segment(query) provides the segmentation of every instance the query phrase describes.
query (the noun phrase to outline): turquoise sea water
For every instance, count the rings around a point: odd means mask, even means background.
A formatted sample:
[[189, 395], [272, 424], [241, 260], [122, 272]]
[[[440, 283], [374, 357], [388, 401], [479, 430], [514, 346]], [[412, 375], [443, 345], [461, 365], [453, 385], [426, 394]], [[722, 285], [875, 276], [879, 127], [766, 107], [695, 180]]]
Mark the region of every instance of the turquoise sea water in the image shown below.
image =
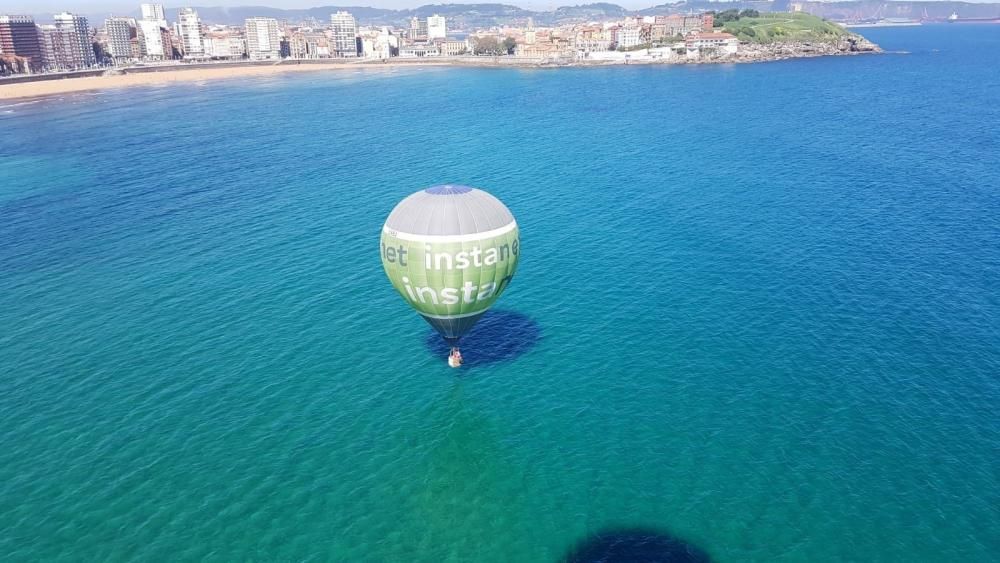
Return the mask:
[[[538, 70], [415, 69], [328, 73], [102, 92], [0, 107], [0, 554], [6, 560], [559, 561], [595, 534], [639, 528], [681, 541], [715, 561], [983, 561], [1000, 559], [1000, 106], [1000, 25], [864, 30], [869, 37], [904, 54], [801, 60], [759, 65]], [[444, 181], [477, 185], [503, 198], [521, 223], [523, 251], [517, 279], [463, 349], [470, 365], [452, 371], [428, 326], [408, 309], [383, 276], [377, 251], [380, 225], [395, 203], [413, 190]]]

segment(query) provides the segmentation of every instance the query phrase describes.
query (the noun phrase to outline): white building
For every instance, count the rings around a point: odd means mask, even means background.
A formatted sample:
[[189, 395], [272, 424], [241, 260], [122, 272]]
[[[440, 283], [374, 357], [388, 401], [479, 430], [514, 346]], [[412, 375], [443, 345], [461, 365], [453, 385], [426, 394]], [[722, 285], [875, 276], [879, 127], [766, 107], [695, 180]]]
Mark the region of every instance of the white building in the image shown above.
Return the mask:
[[280, 59], [280, 38], [277, 20], [273, 18], [259, 17], [245, 19], [245, 32], [248, 57], [253, 60]]
[[197, 11], [191, 8], [181, 8], [178, 14], [177, 30], [184, 53], [184, 58], [202, 58], [204, 55], [202, 26]]
[[96, 64], [96, 59], [90, 35], [90, 30], [87, 18], [70, 13], [65, 12], [54, 15], [55, 27], [59, 30], [72, 33], [72, 44], [68, 46], [70, 52], [66, 53], [67, 60], [71, 61], [75, 68], [86, 68]]
[[131, 59], [133, 55], [131, 43], [132, 33], [134, 26], [134, 20], [130, 18], [118, 17], [113, 17], [105, 20], [105, 32], [107, 36], [107, 40], [108, 52], [116, 62]]
[[722, 32], [717, 33], [698, 33], [688, 36], [685, 40], [685, 45], [688, 57], [696, 57], [700, 56], [705, 52], [728, 55], [737, 53], [739, 44], [738, 40], [734, 35]]
[[204, 40], [204, 47], [206, 56], [216, 59], [239, 59], [247, 56], [247, 50], [243, 38], [239, 36], [222, 34], [216, 34], [208, 33]]
[[210, 31], [205, 34], [203, 42], [206, 57], [217, 59], [240, 59], [247, 56], [247, 42], [243, 35], [230, 31]]
[[172, 47], [169, 41], [169, 33], [166, 28], [165, 21], [150, 20], [144, 19], [137, 22], [137, 33], [142, 51], [143, 56], [151, 60], [164, 60], [172, 58]]
[[472, 50], [466, 40], [445, 40], [438, 43], [439, 50], [441, 55], [450, 56], [454, 56], [466, 54]]
[[392, 35], [387, 27], [382, 27], [378, 30], [370, 29], [359, 30], [359, 35], [361, 42], [361, 56], [365, 58], [386, 59], [390, 58], [393, 51], [399, 47], [398, 37]]
[[208, 32], [203, 39], [203, 48], [206, 57], [217, 59], [224, 59], [231, 58], [230, 53], [229, 36], [224, 34], [215, 34]]
[[406, 45], [399, 48], [399, 58], [405, 58], [430, 57], [440, 56], [440, 52], [437, 46], [433, 44], [415, 43], [416, 44]]
[[[164, 9], [162, 4], [156, 4], [144, 3], [140, 6], [143, 21], [144, 20], [165, 22], [166, 20]], [[161, 26], [166, 28], [166, 25]]]
[[357, 57], [357, 45], [356, 41], [357, 31], [357, 25], [355, 19], [350, 13], [343, 11], [339, 11], [331, 15], [331, 50], [336, 57]]
[[441, 39], [445, 39], [447, 34], [446, 31], [446, 18], [442, 16], [434, 15], [427, 18], [427, 36], [428, 40]]
[[247, 48], [245, 38], [241, 36], [234, 35], [230, 35], [228, 43], [229, 45], [229, 54], [230, 58], [241, 58], [247, 56]]
[[628, 48], [637, 46], [641, 44], [640, 28], [631, 26], [626, 26], [618, 29], [616, 43], [618, 48]]

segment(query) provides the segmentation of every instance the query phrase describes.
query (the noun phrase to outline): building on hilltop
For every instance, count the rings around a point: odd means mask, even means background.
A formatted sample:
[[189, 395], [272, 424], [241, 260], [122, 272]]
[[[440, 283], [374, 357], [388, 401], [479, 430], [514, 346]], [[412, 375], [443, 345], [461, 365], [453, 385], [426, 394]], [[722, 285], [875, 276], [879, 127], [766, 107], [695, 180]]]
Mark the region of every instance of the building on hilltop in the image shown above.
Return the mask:
[[251, 60], [258, 60], [279, 59], [281, 55], [281, 41], [276, 18], [254, 17], [245, 19], [245, 33], [247, 45], [247, 54]]
[[32, 17], [17, 15], [0, 15], [0, 53], [9, 57], [23, 57], [27, 63], [26, 72], [38, 72], [44, 68], [44, 61], [41, 43], [38, 30]]
[[339, 11], [330, 15], [331, 27], [331, 37], [333, 56], [338, 57], [357, 57], [357, 26], [355, 18], [348, 12], [344, 11]]
[[196, 58], [204, 58], [203, 33], [202, 24], [197, 11], [192, 8], [181, 8], [178, 13], [177, 30], [177, 34], [180, 39], [180, 45], [185, 59]]
[[130, 18], [118, 17], [113, 17], [105, 20], [105, 33], [107, 37], [107, 51], [116, 63], [133, 59], [133, 50], [131, 42], [136, 35], [135, 30], [134, 20]]
[[96, 57], [91, 39], [88, 18], [66, 12], [54, 15], [55, 27], [65, 33], [70, 32], [63, 37], [70, 39], [70, 44], [65, 46], [68, 50], [64, 62], [68, 65], [67, 69], [79, 69], [93, 67], [96, 63]]
[[711, 14], [688, 16], [675, 14], [666, 16], [655, 16], [653, 26], [661, 26], [666, 37], [686, 36], [691, 33], [704, 31], [709, 32], [712, 30], [713, 20]]

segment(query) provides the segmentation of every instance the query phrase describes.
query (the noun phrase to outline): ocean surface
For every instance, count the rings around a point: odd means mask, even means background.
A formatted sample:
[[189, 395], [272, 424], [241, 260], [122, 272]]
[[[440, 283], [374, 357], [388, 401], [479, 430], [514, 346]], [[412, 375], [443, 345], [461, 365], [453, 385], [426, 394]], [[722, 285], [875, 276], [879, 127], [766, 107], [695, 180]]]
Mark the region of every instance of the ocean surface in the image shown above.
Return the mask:
[[[714, 561], [990, 561], [1000, 555], [1000, 26], [938, 26], [863, 31], [895, 54], [798, 60], [753, 65], [515, 70], [424, 68], [346, 71], [106, 91], [0, 105], [0, 558], [10, 561], [555, 561], [643, 537], [633, 555], [662, 549]], [[379, 264], [381, 223], [398, 200], [422, 187], [448, 182], [478, 185], [504, 200], [521, 223], [522, 253], [518, 277], [464, 346], [467, 367], [448, 369], [443, 345], [392, 289]]]

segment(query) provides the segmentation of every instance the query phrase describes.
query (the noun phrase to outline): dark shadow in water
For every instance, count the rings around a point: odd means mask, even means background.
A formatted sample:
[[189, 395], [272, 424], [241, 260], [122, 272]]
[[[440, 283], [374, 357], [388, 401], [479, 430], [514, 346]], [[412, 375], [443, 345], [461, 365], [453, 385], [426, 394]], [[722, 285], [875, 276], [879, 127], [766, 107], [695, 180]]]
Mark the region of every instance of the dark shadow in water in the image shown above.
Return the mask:
[[571, 563], [710, 563], [711, 559], [705, 551], [666, 532], [645, 528], [612, 528], [593, 534], [575, 546], [566, 556], [564, 562]]
[[[518, 312], [506, 310], [489, 310], [466, 335], [461, 338], [460, 344], [464, 362], [463, 367], [474, 367], [512, 360], [531, 350], [541, 338], [541, 330], [538, 324], [531, 318]], [[425, 344], [429, 352], [443, 361], [447, 358], [450, 348], [437, 332], [430, 330], [425, 338]]]

